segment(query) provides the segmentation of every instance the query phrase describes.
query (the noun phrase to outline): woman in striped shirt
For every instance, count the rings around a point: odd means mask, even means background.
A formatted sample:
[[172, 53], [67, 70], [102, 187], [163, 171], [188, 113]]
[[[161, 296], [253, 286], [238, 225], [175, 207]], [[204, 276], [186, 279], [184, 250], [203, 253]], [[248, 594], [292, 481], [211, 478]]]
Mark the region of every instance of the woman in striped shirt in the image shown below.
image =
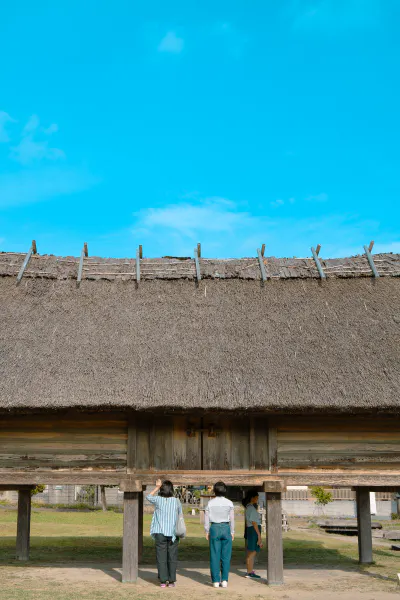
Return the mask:
[[169, 587], [175, 587], [179, 540], [175, 534], [178, 515], [182, 513], [182, 506], [179, 500], [174, 497], [174, 489], [171, 481], [165, 481], [157, 480], [155, 489], [147, 496], [147, 500], [156, 507], [155, 508], [151, 524], [150, 533], [156, 544], [156, 558], [160, 583], [162, 588]]

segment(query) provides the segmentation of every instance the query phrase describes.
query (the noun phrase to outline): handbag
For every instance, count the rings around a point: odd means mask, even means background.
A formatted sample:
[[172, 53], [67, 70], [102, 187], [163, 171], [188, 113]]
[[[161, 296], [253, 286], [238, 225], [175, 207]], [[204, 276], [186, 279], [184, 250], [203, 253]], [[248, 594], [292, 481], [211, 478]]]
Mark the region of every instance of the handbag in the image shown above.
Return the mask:
[[175, 529], [175, 536], [178, 538], [184, 538], [186, 535], [186, 526], [182, 512], [179, 512], [179, 507], [180, 503], [178, 499], [177, 500], [177, 519]]

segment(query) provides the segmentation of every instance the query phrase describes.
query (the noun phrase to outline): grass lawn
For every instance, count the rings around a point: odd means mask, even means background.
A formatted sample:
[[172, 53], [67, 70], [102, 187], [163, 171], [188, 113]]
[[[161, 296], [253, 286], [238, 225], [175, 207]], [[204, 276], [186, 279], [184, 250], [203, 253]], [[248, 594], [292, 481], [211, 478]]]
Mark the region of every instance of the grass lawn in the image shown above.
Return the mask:
[[[31, 555], [30, 566], [35, 566], [95, 563], [112, 563], [119, 567], [122, 560], [122, 514], [110, 512], [66, 512], [47, 510], [33, 510], [31, 530]], [[389, 577], [392, 582], [398, 569], [399, 557], [388, 544], [376, 545], [374, 549], [375, 565], [360, 567], [357, 562], [357, 539], [329, 535], [314, 529], [294, 529], [284, 534], [284, 561], [286, 567], [305, 569], [320, 566], [332, 569], [370, 573], [383, 579]], [[15, 567], [26, 566], [15, 559], [16, 510], [0, 509], [0, 568], [0, 600], [34, 598], [32, 584], [22, 587], [15, 584]], [[208, 562], [208, 546], [198, 517], [186, 517], [188, 528], [188, 537], [182, 541], [179, 553], [180, 561]], [[54, 583], [39, 592], [41, 600], [51, 598], [71, 600], [77, 597], [70, 588], [60, 588]], [[145, 533], [143, 565], [155, 565], [155, 556], [153, 542], [148, 534], [151, 516], [145, 515], [144, 529]], [[234, 542], [232, 564], [244, 565], [244, 546], [242, 534], [243, 520], [237, 523], [238, 534]], [[96, 590], [96, 596], [87, 596], [84, 588], [79, 593], [79, 597], [86, 598], [94, 597], [100, 600], [109, 596], [108, 590]], [[259, 557], [259, 564], [266, 565], [265, 549]], [[122, 590], [116, 597], [125, 598]]]

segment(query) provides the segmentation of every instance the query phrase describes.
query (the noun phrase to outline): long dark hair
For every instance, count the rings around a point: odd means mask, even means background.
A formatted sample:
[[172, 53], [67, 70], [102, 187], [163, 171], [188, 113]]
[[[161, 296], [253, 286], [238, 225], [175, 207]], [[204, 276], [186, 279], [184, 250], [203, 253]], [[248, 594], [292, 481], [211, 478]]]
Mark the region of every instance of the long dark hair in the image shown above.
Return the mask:
[[166, 481], [163, 481], [159, 491], [158, 495], [162, 497], [173, 497], [174, 495], [174, 488], [172, 482], [168, 480], [164, 480]]
[[250, 503], [251, 499], [255, 497], [255, 496], [259, 496], [259, 491], [255, 488], [251, 488], [253, 489], [248, 490], [245, 495], [242, 501], [242, 505], [246, 508], [249, 503]]

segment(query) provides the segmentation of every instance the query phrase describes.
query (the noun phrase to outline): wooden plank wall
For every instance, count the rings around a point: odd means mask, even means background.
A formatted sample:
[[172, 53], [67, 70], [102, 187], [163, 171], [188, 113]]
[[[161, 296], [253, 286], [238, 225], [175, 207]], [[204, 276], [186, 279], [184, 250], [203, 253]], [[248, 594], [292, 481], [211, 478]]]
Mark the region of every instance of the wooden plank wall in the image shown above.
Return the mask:
[[132, 450], [136, 469], [141, 471], [164, 472], [199, 470], [268, 471], [268, 431], [277, 432], [277, 467], [280, 472], [301, 470], [332, 469], [349, 470], [400, 471], [400, 419], [395, 417], [363, 418], [355, 416], [329, 417], [281, 417], [272, 419], [262, 416], [207, 415], [203, 417], [183, 415], [104, 413], [90, 414], [80, 413], [64, 415], [0, 415], [0, 470], [37, 471], [57, 469], [105, 471], [127, 471], [127, 439], [128, 417], [135, 430], [135, 446]]
[[233, 417], [226, 415], [217, 415], [202, 417], [186, 415], [103, 413], [90, 414], [80, 413], [64, 415], [28, 415], [0, 416], [0, 470], [9, 469], [20, 471], [39, 471], [52, 469], [125, 471], [127, 467], [127, 455], [128, 421], [134, 429], [134, 448], [130, 448], [136, 469], [149, 471], [204, 470], [235, 470], [268, 469], [268, 418]]
[[339, 468], [343, 470], [400, 470], [400, 420], [397, 416], [389, 417], [377, 417], [344, 416], [340, 417], [301, 417], [280, 419], [276, 421], [278, 433], [278, 466], [281, 471], [316, 468], [325, 469]]
[[19, 471], [34, 470], [44, 470], [66, 468], [75, 469], [90, 468], [94, 470], [126, 470], [127, 438], [127, 418], [117, 414], [98, 413], [94, 414], [80, 414], [65, 416], [36, 415], [0, 416], [0, 469], [14, 469]]

